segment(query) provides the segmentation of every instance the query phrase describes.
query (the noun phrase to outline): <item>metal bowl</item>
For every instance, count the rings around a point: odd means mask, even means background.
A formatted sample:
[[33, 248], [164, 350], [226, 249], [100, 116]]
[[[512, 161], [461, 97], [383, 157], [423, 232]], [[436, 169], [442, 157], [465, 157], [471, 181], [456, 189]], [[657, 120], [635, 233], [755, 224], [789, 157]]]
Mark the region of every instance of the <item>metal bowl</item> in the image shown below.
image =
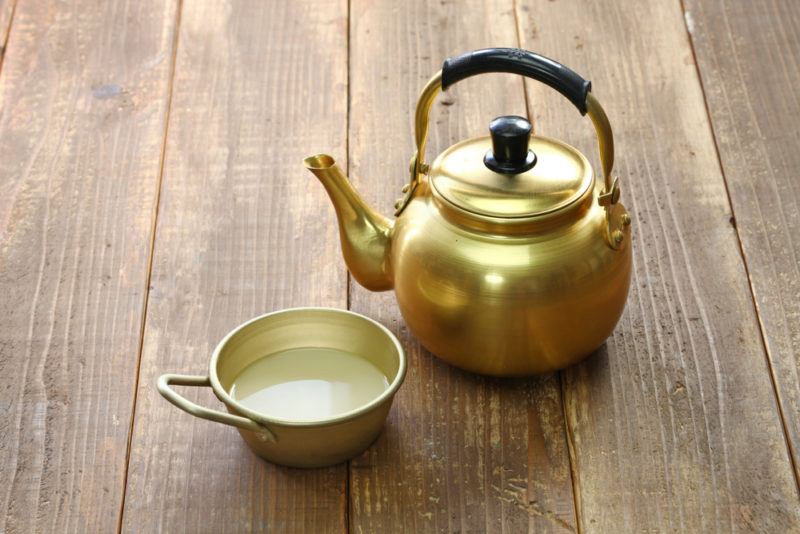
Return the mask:
[[[319, 467], [337, 464], [362, 453], [377, 437], [390, 410], [394, 395], [404, 380], [407, 364], [405, 354], [398, 340], [388, 329], [371, 319], [350, 311], [328, 308], [294, 308], [267, 314], [248, 321], [230, 332], [215, 349], [210, 361], [208, 376], [165, 374], [158, 379], [158, 391], [172, 404], [195, 416], [237, 427], [244, 440], [257, 455], [273, 463], [296, 467]], [[333, 349], [367, 360], [385, 375], [389, 384], [383, 392], [369, 402], [350, 411], [330, 417], [311, 420], [294, 420], [282, 419], [249, 409], [231, 396], [231, 389], [237, 376], [248, 366], [262, 358], [292, 350], [309, 347]], [[202, 407], [179, 395], [170, 385], [211, 387], [217, 398], [225, 404], [228, 414]]]

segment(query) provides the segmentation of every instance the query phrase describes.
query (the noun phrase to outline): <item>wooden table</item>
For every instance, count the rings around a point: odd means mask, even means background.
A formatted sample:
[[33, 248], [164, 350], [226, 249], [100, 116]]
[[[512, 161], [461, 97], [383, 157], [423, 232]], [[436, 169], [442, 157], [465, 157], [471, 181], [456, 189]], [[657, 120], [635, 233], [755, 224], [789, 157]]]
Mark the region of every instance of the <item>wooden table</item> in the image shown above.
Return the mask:
[[[0, 0], [0, 43], [4, 43], [0, 95], [0, 532], [448, 532], [800, 532], [800, 125], [800, 2], [789, 0], [615, 0], [324, 1], [110, 0]], [[301, 166], [303, 156], [325, 150], [338, 157], [365, 198], [388, 214], [405, 180], [412, 147], [412, 110], [420, 89], [447, 56], [485, 46], [519, 46], [558, 59], [591, 80], [615, 127], [620, 183], [634, 222], [634, 273], [626, 311], [609, 343], [584, 363], [556, 375], [507, 381], [462, 373], [432, 358], [407, 332], [391, 294], [371, 294], [350, 281], [341, 259], [333, 211], [321, 187]], [[382, 436], [372, 448], [348, 464], [321, 470], [294, 470], [269, 465], [253, 457], [232, 429], [190, 417], [162, 400], [154, 388], [157, 375], [170, 371], [203, 373], [214, 344], [233, 326], [262, 312], [295, 305], [348, 307], [378, 319], [399, 335], [410, 356], [410, 370]], [[592, 128], [566, 101], [541, 85], [508, 75], [488, 75], [461, 83], [435, 105], [430, 155], [467, 136], [484, 134], [489, 120], [502, 113], [527, 113], [539, 133], [568, 140], [597, 162]], [[199, 403], [217, 405], [209, 391], [187, 391]]]

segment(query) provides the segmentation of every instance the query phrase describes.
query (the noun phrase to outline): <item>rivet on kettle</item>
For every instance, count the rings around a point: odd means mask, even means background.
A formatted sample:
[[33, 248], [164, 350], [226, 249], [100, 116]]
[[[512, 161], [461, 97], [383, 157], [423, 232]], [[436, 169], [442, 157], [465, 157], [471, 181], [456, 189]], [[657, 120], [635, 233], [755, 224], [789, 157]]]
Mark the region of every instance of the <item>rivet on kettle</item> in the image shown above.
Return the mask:
[[623, 233], [619, 230], [615, 230], [612, 234], [613, 239], [616, 244], [620, 244], [623, 241], [624, 237]]
[[410, 187], [410, 184], [405, 184], [402, 189], [402, 193], [407, 193]]
[[631, 218], [629, 214], [626, 213], [621, 216], [621, 223], [625, 226], [629, 226], [631, 223]]

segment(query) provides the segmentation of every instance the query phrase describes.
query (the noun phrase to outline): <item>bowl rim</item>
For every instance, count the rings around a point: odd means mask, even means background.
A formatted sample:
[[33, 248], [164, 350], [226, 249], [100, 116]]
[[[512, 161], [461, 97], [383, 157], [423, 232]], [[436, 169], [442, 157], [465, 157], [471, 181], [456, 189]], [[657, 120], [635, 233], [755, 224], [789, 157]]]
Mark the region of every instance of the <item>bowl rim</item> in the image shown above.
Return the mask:
[[[208, 374], [212, 389], [219, 400], [238, 413], [259, 423], [293, 427], [311, 428], [343, 423], [357, 418], [373, 410], [392, 398], [404, 381], [407, 370], [407, 360], [405, 352], [397, 337], [383, 325], [375, 320], [362, 314], [350, 310], [328, 307], [305, 306], [282, 309], [257, 316], [241, 324], [232, 330], [218, 343], [213, 352], [209, 364]], [[253, 324], [277, 315], [290, 314], [309, 310], [354, 316], [367, 321], [378, 328], [393, 344], [397, 352], [399, 363], [397, 372], [393, 380], [383, 392], [368, 403], [346, 412], [327, 418], [311, 420], [292, 420], [275, 417], [249, 409], [234, 399], [222, 386], [217, 375], [217, 363], [222, 351], [228, 343], [236, 334]]]

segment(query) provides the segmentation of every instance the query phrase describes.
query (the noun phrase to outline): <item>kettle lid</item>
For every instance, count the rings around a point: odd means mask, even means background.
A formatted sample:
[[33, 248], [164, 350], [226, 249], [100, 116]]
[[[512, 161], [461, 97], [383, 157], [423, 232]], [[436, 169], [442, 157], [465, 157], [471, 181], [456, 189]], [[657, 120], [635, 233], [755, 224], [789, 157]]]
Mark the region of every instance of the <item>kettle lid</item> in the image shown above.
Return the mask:
[[525, 118], [514, 116], [501, 116], [490, 123], [490, 135], [459, 142], [441, 153], [432, 165], [428, 174], [434, 190], [449, 203], [461, 209], [478, 215], [497, 218], [528, 218], [552, 213], [573, 204], [586, 194], [593, 182], [593, 172], [587, 159], [576, 149], [558, 140], [535, 136], [531, 138], [531, 125]]

